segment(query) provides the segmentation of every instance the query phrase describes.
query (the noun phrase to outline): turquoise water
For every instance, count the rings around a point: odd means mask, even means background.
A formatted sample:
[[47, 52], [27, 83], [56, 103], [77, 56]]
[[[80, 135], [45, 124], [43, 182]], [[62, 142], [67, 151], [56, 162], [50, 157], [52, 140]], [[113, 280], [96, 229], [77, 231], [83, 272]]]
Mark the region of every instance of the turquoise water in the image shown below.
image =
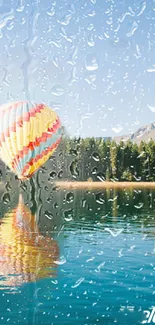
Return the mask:
[[[139, 324], [146, 319], [144, 310], [150, 310], [155, 304], [155, 220], [154, 206], [155, 193], [150, 191], [100, 191], [92, 192], [86, 191], [64, 192], [54, 189], [49, 196], [48, 190], [43, 194], [44, 198], [40, 199], [41, 206], [36, 213], [36, 219], [38, 219], [39, 230], [35, 229], [25, 217], [23, 212], [22, 218], [25, 218], [23, 222], [20, 216], [21, 210], [8, 207], [9, 213], [3, 215], [0, 233], [1, 244], [0, 257], [1, 266], [0, 293], [0, 324], [41, 325], [60, 324], [92, 325], [99, 324]], [[2, 248], [6, 224], [15, 227], [15, 231], [7, 240], [9, 254]], [[11, 222], [16, 215], [17, 224], [13, 226]], [[4, 261], [8, 257], [6, 268]], [[46, 269], [47, 273], [42, 272]]]

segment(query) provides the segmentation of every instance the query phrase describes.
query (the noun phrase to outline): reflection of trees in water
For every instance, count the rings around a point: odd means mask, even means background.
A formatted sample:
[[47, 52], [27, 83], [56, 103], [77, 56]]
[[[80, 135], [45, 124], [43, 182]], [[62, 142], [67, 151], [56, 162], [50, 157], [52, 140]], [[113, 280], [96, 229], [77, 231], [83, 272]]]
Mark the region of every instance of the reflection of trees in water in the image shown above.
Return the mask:
[[0, 285], [11, 286], [20, 285], [27, 282], [35, 281], [42, 278], [51, 277], [56, 276], [56, 264], [53, 262], [58, 259], [59, 253], [57, 242], [50, 237], [41, 235], [35, 220], [35, 216], [31, 214], [31, 211], [24, 205], [21, 195], [18, 206], [14, 209], [5, 214], [0, 226], [0, 275], [5, 278], [0, 280]]
[[[115, 221], [120, 221], [124, 220], [124, 224], [128, 222], [133, 223], [138, 227], [145, 226], [145, 227], [153, 225], [154, 227], [155, 221], [154, 207], [155, 203], [155, 191], [151, 190], [144, 190], [124, 189], [120, 190], [112, 189], [113, 190], [108, 189], [108, 190], [89, 191], [83, 190], [65, 191], [61, 193], [62, 197], [62, 202], [65, 197], [65, 203], [63, 206], [63, 214], [71, 213], [74, 220], [80, 220], [82, 219], [91, 222], [111, 223]], [[68, 196], [75, 198], [70, 202], [66, 200]]]
[[[36, 215], [39, 228], [41, 232], [48, 231], [59, 231], [63, 225], [64, 221], [67, 224], [71, 224], [72, 220], [80, 220], [83, 218], [92, 223], [98, 220], [105, 223], [107, 222], [120, 221], [123, 215], [123, 221], [133, 223], [139, 227], [140, 225], [148, 226], [154, 224], [154, 210], [155, 190], [150, 190], [124, 189], [118, 190], [114, 189], [100, 190], [59, 190], [55, 187], [54, 182], [58, 177], [62, 178], [63, 176], [61, 172], [64, 171], [65, 158], [62, 150], [58, 150], [54, 156], [43, 166], [39, 170], [34, 176], [34, 185], [33, 187], [30, 181], [21, 183], [20, 190], [24, 198], [24, 202], [28, 205], [33, 215], [37, 209]], [[7, 184], [7, 189], [3, 189], [1, 197], [6, 193], [10, 193], [11, 203], [7, 203], [7, 194], [5, 202], [1, 198], [2, 204], [2, 211], [7, 210], [9, 207], [14, 208], [14, 201], [17, 201], [19, 189], [19, 182], [10, 174], [10, 180]], [[76, 154], [76, 152], [72, 152], [72, 156]], [[94, 159], [99, 159], [96, 155]]]

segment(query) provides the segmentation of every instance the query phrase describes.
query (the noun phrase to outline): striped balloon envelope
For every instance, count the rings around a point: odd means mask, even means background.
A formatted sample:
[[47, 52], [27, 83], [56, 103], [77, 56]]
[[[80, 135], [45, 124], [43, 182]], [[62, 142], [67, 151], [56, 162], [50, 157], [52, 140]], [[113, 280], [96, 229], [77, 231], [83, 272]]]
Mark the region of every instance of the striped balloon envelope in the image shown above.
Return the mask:
[[62, 128], [60, 120], [56, 113], [50, 108], [43, 104], [39, 104], [29, 101], [22, 101], [18, 102], [8, 103], [0, 107], [0, 157], [13, 172], [22, 180], [26, 179], [32, 176], [40, 166], [44, 164], [54, 152], [61, 140], [62, 136]]

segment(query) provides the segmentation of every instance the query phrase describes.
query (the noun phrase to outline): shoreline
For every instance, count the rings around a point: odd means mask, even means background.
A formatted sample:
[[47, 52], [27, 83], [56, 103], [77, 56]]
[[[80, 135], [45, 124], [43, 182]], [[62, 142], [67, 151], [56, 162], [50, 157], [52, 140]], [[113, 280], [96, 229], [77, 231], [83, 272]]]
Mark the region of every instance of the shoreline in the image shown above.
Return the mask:
[[61, 189], [117, 189], [134, 188], [141, 189], [145, 188], [147, 189], [151, 189], [155, 188], [155, 182], [114, 182], [110, 181], [100, 182], [79, 181], [59, 181], [55, 182], [55, 185]]

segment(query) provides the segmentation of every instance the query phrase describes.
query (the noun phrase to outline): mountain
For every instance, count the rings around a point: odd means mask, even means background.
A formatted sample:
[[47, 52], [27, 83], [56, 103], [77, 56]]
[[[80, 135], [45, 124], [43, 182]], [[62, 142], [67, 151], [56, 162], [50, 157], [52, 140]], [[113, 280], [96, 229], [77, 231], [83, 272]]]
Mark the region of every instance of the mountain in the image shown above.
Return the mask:
[[127, 135], [119, 136], [114, 137], [114, 140], [118, 143], [122, 140], [124, 142], [128, 141], [126, 140], [131, 140], [133, 142], [138, 144], [142, 141], [147, 142], [149, 142], [150, 139], [155, 140], [155, 122], [147, 125], [145, 125], [139, 128], [135, 133]]

